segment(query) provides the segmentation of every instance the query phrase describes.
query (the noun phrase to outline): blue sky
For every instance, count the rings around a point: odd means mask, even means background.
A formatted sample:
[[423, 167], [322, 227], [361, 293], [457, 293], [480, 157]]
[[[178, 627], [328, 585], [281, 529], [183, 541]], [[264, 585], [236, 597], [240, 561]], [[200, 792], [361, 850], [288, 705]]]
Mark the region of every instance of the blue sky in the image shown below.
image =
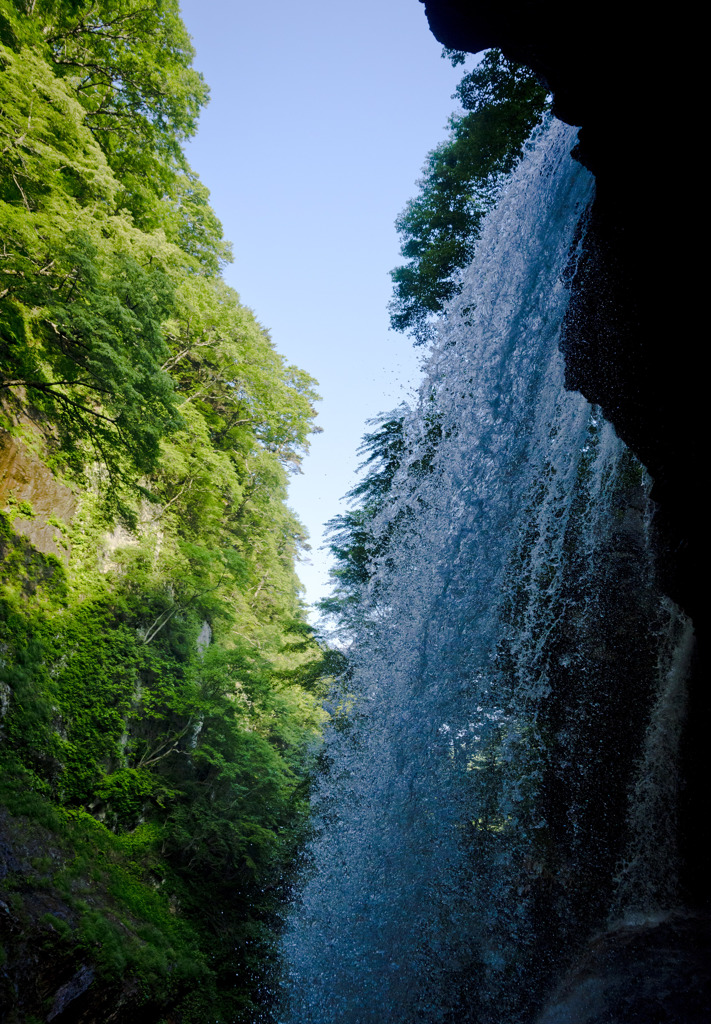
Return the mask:
[[327, 574], [327, 554], [320, 550], [323, 523], [341, 510], [340, 499], [355, 482], [356, 450], [368, 419], [410, 397], [421, 355], [405, 337], [389, 330], [387, 308], [392, 289], [388, 271], [400, 262], [394, 219], [414, 193], [426, 153], [445, 137], [447, 119], [457, 103], [450, 97], [463, 72], [441, 58], [441, 46], [430, 33], [419, 0], [300, 1], [181, 0], [183, 17], [197, 50], [196, 63], [211, 87], [211, 102], [201, 118], [199, 134], [187, 147], [188, 159], [211, 191], [213, 205], [235, 247], [235, 261], [224, 275], [268, 329], [280, 353], [320, 381], [319, 426], [302, 474], [292, 479], [289, 502], [310, 533], [312, 550], [298, 570], [310, 602], [323, 595]]

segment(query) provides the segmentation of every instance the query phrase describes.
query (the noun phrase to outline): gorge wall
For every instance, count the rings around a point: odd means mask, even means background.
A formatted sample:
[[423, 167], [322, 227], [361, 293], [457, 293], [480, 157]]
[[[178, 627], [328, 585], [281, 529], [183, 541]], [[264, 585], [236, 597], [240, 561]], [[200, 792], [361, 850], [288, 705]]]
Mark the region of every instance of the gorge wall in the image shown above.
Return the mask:
[[280, 356], [266, 330], [220, 275], [232, 254], [205, 188], [181, 151], [208, 96], [176, 1], [117, 5], [111, 0], [72, 4], [0, 0], [0, 588], [0, 1022], [93, 1024], [201, 1023], [209, 1019], [254, 1024], [275, 937], [279, 887], [306, 817], [310, 750], [324, 716], [319, 701], [324, 654], [306, 621], [294, 564], [304, 531], [286, 504], [287, 480], [308, 444], [316, 382]]

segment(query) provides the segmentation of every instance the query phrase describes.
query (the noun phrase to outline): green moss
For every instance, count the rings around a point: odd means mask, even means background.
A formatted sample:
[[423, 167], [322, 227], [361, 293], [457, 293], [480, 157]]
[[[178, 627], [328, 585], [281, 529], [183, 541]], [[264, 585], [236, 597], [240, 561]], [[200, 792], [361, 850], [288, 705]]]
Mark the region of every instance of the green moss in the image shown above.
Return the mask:
[[56, 933], [61, 941], [68, 942], [74, 937], [74, 932], [71, 926], [66, 920], [52, 913], [48, 913], [43, 916], [43, 921], [53, 933]]
[[21, 517], [31, 519], [35, 518], [35, 513], [32, 504], [28, 501], [15, 499], [12, 493], [11, 493], [6, 503], [6, 508], [11, 517]]

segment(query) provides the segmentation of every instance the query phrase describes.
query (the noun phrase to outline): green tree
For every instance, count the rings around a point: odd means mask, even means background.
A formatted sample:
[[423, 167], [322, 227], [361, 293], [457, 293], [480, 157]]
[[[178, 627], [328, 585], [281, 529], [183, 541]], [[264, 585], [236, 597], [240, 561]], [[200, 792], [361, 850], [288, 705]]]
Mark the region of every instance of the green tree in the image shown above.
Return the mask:
[[334, 616], [346, 627], [352, 615], [358, 613], [365, 588], [376, 569], [378, 557], [384, 552], [385, 538], [375, 538], [374, 521], [384, 507], [395, 475], [401, 464], [405, 450], [404, 435], [404, 422], [407, 408], [401, 407], [371, 421], [378, 429], [365, 434], [357, 452], [365, 457], [358, 470], [367, 470], [362, 480], [345, 495], [355, 507], [329, 521], [325, 527], [330, 540], [328, 546], [335, 563], [331, 576], [333, 583], [333, 593], [319, 603], [320, 610], [327, 615]]
[[120, 205], [129, 209], [138, 225], [149, 230], [161, 225], [164, 195], [177, 195], [179, 176], [188, 170], [180, 145], [195, 132], [200, 109], [207, 102], [208, 90], [200, 74], [192, 66], [194, 51], [175, 0], [28, 0], [15, 0], [14, 6], [23, 22], [22, 37], [42, 52], [54, 66], [56, 74], [68, 82], [86, 113], [86, 123], [121, 183]]
[[[460, 288], [456, 274], [471, 261], [483, 216], [494, 203], [502, 180], [521, 158], [523, 145], [547, 107], [547, 92], [530, 70], [505, 59], [499, 50], [489, 50], [480, 64], [464, 77], [455, 92], [467, 113], [450, 118], [450, 137], [428, 155], [418, 196], [410, 200], [395, 223], [401, 238], [401, 254], [409, 261], [391, 272], [395, 293], [390, 305], [391, 325], [396, 330], [409, 332], [420, 345], [431, 337], [433, 321], [444, 310], [444, 305]], [[458, 64], [462, 55], [448, 54]]]
[[168, 352], [161, 324], [173, 305], [173, 287], [167, 267], [180, 257], [161, 237], [142, 234], [122, 215], [108, 215], [118, 186], [101, 152], [86, 129], [82, 109], [44, 62], [25, 49], [17, 53], [1, 48], [3, 98], [0, 127], [5, 144], [0, 155], [0, 227], [4, 240], [4, 257], [0, 265], [0, 400], [11, 413], [28, 401], [58, 461], [78, 468], [89, 459], [100, 459], [113, 482], [125, 475], [125, 467], [146, 471], [157, 464], [160, 437], [175, 423], [175, 398], [172, 382], [161, 366]]

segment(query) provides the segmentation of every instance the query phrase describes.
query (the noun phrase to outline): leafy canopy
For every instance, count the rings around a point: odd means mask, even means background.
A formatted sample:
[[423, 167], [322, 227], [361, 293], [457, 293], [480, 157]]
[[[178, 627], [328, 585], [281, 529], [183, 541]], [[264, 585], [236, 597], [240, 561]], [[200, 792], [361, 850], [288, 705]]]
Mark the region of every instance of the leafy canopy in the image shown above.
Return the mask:
[[0, 110], [0, 132], [4, 142], [0, 157], [0, 224], [5, 251], [0, 266], [0, 398], [12, 413], [29, 403], [32, 417], [42, 426], [59, 462], [78, 468], [89, 459], [99, 459], [114, 481], [131, 468], [148, 472], [157, 462], [160, 438], [175, 422], [175, 396], [171, 380], [161, 368], [168, 352], [161, 324], [174, 302], [171, 268], [181, 257], [161, 236], [145, 235], [123, 214], [110, 212], [119, 186], [84, 121], [83, 109], [46, 63], [25, 48], [17, 53], [1, 48], [3, 100]]
[[[433, 318], [442, 313], [445, 303], [460, 290], [456, 273], [471, 261], [482, 218], [495, 201], [501, 182], [521, 157], [523, 145], [548, 105], [546, 91], [530, 70], [505, 59], [499, 50], [489, 50], [479, 65], [463, 77], [455, 93], [467, 113], [450, 117], [450, 137], [428, 155], [418, 196], [410, 200], [395, 223], [401, 238], [401, 252], [408, 262], [391, 271], [395, 293], [390, 307], [392, 329], [409, 332], [420, 345], [431, 337]], [[456, 65], [464, 55], [446, 52]]]
[[139, 226], [150, 229], [159, 226], [163, 195], [175, 195], [180, 176], [188, 170], [180, 145], [195, 133], [199, 112], [208, 99], [208, 90], [200, 74], [192, 66], [194, 51], [176, 0], [14, 0], [19, 16], [24, 19], [23, 34], [52, 64], [56, 73], [69, 84], [86, 113], [86, 123], [122, 184], [121, 205], [130, 210]]

